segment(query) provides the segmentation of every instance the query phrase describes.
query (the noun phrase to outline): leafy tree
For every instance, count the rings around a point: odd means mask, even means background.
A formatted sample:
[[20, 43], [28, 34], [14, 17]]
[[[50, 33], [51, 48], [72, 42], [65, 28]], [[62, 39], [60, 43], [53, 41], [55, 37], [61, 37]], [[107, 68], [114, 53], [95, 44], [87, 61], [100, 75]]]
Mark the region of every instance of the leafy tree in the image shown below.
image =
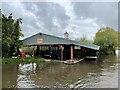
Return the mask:
[[17, 52], [17, 51], [20, 46], [20, 42], [19, 38], [24, 35], [23, 34], [21, 31], [20, 24], [22, 24], [22, 19], [21, 18], [17, 19], [18, 20], [13, 19], [12, 12], [8, 17], [3, 14], [2, 15], [2, 53], [3, 55], [1, 56], [8, 57], [12, 56], [13, 53]]
[[1, 15], [2, 17], [1, 12], [1, 8], [0, 10], [0, 58], [2, 55], [2, 18]]
[[92, 44], [94, 42], [89, 40], [88, 40], [86, 36], [84, 34], [84, 36], [80, 38], [76, 38], [75, 40], [80, 42]]
[[118, 32], [118, 48], [116, 48], [120, 50], [120, 32]]
[[100, 48], [102, 54], [106, 54], [107, 55], [111, 54], [115, 54], [115, 51], [118, 46], [118, 35], [117, 30], [116, 32], [113, 28], [107, 27], [102, 27], [96, 34], [94, 41], [94, 44], [98, 45], [102, 48]]

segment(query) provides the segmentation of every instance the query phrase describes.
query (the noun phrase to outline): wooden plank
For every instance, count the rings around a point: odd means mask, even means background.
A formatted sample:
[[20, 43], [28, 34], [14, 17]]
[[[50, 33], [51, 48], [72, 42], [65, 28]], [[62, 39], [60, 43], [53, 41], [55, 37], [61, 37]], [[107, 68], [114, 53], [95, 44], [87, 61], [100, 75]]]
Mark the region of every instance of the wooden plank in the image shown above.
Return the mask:
[[78, 63], [82, 61], [83, 60], [85, 59], [83, 58], [82, 58], [78, 60], [73, 59], [75, 60], [68, 60], [62, 62], [65, 64], [66, 64], [70, 65]]
[[34, 45], [32, 55], [34, 58], [35, 47]]
[[71, 44], [70, 50], [71, 56], [71, 60], [73, 60], [73, 46]]

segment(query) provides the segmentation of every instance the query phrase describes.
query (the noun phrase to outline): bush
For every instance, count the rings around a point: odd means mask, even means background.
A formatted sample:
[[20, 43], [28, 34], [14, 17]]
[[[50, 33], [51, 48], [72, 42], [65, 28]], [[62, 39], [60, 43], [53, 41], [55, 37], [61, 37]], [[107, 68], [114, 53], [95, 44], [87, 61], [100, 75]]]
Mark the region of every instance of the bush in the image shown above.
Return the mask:
[[117, 31], [114, 30], [114, 29], [107, 27], [103, 28], [105, 27], [102, 28], [97, 32], [95, 37], [94, 44], [101, 46], [100, 47], [101, 54], [109, 55], [114, 54], [115, 54], [115, 50], [117, 49], [118, 45], [118, 35]]
[[23, 58], [25, 59], [19, 58], [3, 58], [2, 60], [2, 64], [13, 64], [26, 63], [32, 63], [30, 62], [34, 63], [32, 62], [39, 63], [44, 62], [46, 60], [43, 58]]

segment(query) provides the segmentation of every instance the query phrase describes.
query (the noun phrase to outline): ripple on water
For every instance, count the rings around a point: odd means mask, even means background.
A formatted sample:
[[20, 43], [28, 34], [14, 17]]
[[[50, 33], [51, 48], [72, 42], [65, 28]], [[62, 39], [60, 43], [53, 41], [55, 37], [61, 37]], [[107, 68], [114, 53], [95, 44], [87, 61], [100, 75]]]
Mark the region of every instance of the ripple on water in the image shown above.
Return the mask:
[[73, 84], [70, 84], [69, 87], [72, 88], [85, 88], [87, 84], [88, 81], [84, 79], [81, 79], [79, 80]]
[[16, 88], [37, 88], [38, 86], [34, 83], [36, 82], [31, 80], [25, 75], [18, 75], [17, 83]]

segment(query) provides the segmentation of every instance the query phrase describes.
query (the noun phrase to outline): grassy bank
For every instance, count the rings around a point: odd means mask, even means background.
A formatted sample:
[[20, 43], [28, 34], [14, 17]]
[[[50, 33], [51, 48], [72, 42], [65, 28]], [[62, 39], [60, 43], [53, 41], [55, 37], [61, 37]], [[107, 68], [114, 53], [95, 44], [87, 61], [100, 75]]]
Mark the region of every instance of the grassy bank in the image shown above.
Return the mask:
[[31, 57], [29, 58], [27, 57], [23, 59], [21, 58], [2, 58], [2, 64], [10, 64], [23, 63], [29, 63], [33, 62], [38, 63], [44, 62], [46, 60], [43, 58], [35, 58]]

